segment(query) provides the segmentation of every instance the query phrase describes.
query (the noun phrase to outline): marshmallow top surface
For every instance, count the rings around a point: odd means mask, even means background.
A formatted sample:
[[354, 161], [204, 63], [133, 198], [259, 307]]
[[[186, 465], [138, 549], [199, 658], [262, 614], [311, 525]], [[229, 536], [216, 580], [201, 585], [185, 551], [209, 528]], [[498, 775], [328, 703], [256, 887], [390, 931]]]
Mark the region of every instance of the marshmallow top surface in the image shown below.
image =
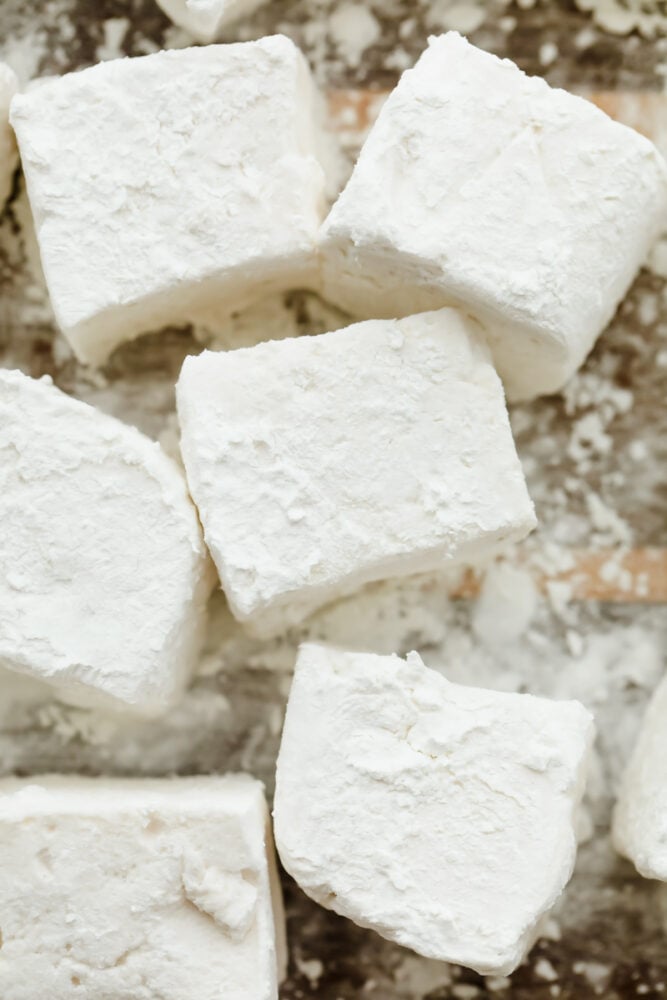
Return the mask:
[[198, 40], [204, 43], [209, 43], [214, 41], [222, 29], [236, 20], [251, 14], [266, 0], [157, 0], [158, 4], [175, 23], [185, 29]]
[[109, 61], [48, 83], [14, 99], [10, 114], [19, 142], [44, 270], [56, 317], [82, 361], [102, 361], [117, 343], [147, 329], [184, 320], [215, 296], [218, 304], [247, 284], [258, 294], [264, 281], [300, 279], [304, 268], [314, 267], [316, 234], [323, 210], [324, 171], [316, 158], [316, 95], [305, 58], [288, 38], [276, 35], [255, 42], [201, 47]]
[[506, 974], [516, 967], [536, 935], [539, 918], [551, 907], [571, 875], [576, 848], [572, 817], [583, 790], [583, 768], [592, 734], [592, 717], [578, 702], [561, 702], [458, 686], [425, 667], [415, 653], [406, 661], [309, 645], [301, 647], [288, 707], [278, 763], [274, 817], [277, 847], [285, 868], [314, 900], [424, 955], [469, 966], [484, 974]]
[[14, 133], [9, 123], [9, 110], [11, 101], [18, 88], [18, 80], [12, 69], [4, 63], [0, 63], [0, 211], [11, 192], [14, 172], [18, 162], [18, 157]]
[[663, 680], [655, 692], [645, 715], [636, 744], [622, 780], [613, 823], [613, 841], [619, 852], [630, 859], [642, 876], [667, 881], [667, 779], [665, 762], [667, 758], [667, 680]]
[[335, 597], [372, 580], [437, 568], [447, 561], [473, 559], [528, 533], [534, 525], [534, 513], [513, 443], [502, 389], [476, 325], [452, 310], [391, 321], [370, 321], [328, 334], [265, 343], [249, 349], [203, 354], [185, 360], [177, 387], [182, 452], [192, 496], [198, 507], [206, 538], [234, 614], [264, 632], [286, 626]]
[[454, 32], [432, 39], [414, 68], [405, 72], [384, 106], [364, 145], [351, 178], [324, 224], [325, 294], [361, 315], [376, 307], [391, 315], [460, 302], [488, 326], [496, 363], [511, 396], [525, 398], [558, 388], [582, 361], [615, 310], [667, 216], [667, 167], [651, 141], [608, 117], [587, 100], [550, 87], [542, 78], [528, 77], [512, 63], [477, 49]]
[[109, 998], [116, 1000], [221, 1000], [276, 1000], [284, 928], [262, 786], [248, 777], [237, 775], [220, 778], [133, 780], [50, 777], [0, 782], [0, 894], [3, 916], [3, 961], [0, 967], [0, 992], [4, 1000], [41, 1000], [47, 982], [50, 1000]]
[[201, 640], [210, 585], [206, 553], [195, 510], [187, 494], [182, 473], [159, 446], [134, 429], [62, 393], [45, 380], [33, 380], [16, 371], [1, 370], [0, 375], [0, 663], [57, 685], [67, 694], [93, 698], [111, 698], [150, 711], [165, 707], [182, 689], [190, 675]]

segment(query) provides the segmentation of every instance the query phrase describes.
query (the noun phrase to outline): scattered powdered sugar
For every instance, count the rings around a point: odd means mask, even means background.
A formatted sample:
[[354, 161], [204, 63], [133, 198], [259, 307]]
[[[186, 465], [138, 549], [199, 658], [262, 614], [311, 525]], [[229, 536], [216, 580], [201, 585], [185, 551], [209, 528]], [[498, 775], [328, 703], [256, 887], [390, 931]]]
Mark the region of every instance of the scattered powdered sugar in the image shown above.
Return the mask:
[[337, 51], [351, 68], [358, 66], [365, 51], [371, 46], [378, 41], [381, 32], [380, 25], [370, 9], [362, 3], [342, 2], [329, 17], [329, 32]]
[[487, 16], [488, 10], [484, 2], [451, 2], [451, 0], [436, 0], [429, 7], [426, 19], [428, 26], [434, 30], [441, 31], [454, 30], [466, 35], [475, 31], [483, 24]]
[[[457, 682], [559, 698], [579, 698], [594, 711], [599, 732], [580, 833], [584, 838], [574, 879], [517, 982], [557, 989], [612, 995], [614, 964], [636, 960], [659, 970], [645, 981], [655, 986], [664, 961], [663, 921], [667, 927], [667, 896], [632, 875], [611, 849], [607, 832], [614, 795], [648, 699], [663, 672], [667, 617], [664, 607], [632, 602], [646, 597], [647, 578], [628, 572], [623, 556], [637, 546], [666, 547], [667, 415], [664, 405], [667, 358], [667, 240], [658, 245], [612, 325], [585, 366], [560, 395], [512, 408], [512, 423], [541, 526], [520, 552], [489, 567], [477, 598], [451, 599], [459, 575], [422, 577], [375, 585], [320, 612], [300, 628], [266, 642], [251, 639], [233, 620], [220, 593], [213, 596], [208, 637], [195, 681], [181, 704], [165, 718], [145, 722], [127, 715], [62, 706], [41, 684], [8, 672], [0, 674], [0, 760], [3, 771], [81, 770], [92, 773], [163, 774], [250, 769], [272, 786], [275, 758], [297, 645], [305, 639], [380, 653], [419, 651], [427, 664]], [[145, 431], [178, 458], [178, 431], [174, 408], [174, 382], [184, 357], [206, 345], [216, 349], [249, 346], [261, 340], [322, 332], [346, 324], [345, 314], [309, 293], [273, 296], [230, 318], [204, 315], [194, 329], [172, 329], [123, 347], [101, 373], [79, 367], [54, 327], [25, 195], [21, 188], [0, 223], [1, 363], [37, 376], [49, 372], [60, 387]], [[481, 978], [413, 956], [310, 906], [288, 887], [295, 961], [285, 996], [315, 995], [335, 973], [336, 991], [321, 995], [410, 1000], [445, 991], [452, 996], [510, 995], [508, 981]], [[137, 4], [148, 27], [139, 29], [123, 3], [104, 6], [113, 15], [87, 31], [85, 50], [75, 46], [74, 0], [49, 0], [37, 16], [26, 17], [21, 0], [4, 0], [1, 51], [23, 80], [99, 59], [189, 44], [187, 34], [170, 26], [150, 0]], [[384, 44], [385, 21], [379, 4], [295, 0], [261, 12], [229, 33], [230, 39], [283, 29], [304, 46], [322, 82], [353, 82], [366, 74], [365, 61]], [[492, 18], [505, 38], [531, 5], [467, 3], [397, 4], [393, 42], [374, 64], [394, 74], [413, 62], [428, 30], [488, 31]], [[544, 68], [559, 68], [562, 50], [576, 43], [582, 50], [598, 43], [601, 29], [662, 33], [663, 4], [577, 0], [577, 5], [598, 27], [584, 23], [582, 38], [542, 41], [534, 56]], [[628, 594], [628, 603], [604, 604], [580, 601], [570, 575], [581, 549], [609, 549], [599, 576]], [[351, 158], [362, 137], [352, 106], [340, 105], [336, 124]], [[538, 585], [541, 572], [551, 577], [545, 588]], [[579, 956], [565, 967], [563, 954]]]
[[582, 11], [591, 12], [596, 23], [606, 31], [616, 35], [624, 35], [636, 29], [648, 38], [667, 33], [667, 10], [662, 0], [574, 0]]
[[103, 23], [104, 36], [103, 41], [96, 49], [96, 60], [101, 61], [119, 58], [123, 54], [122, 44], [127, 34], [130, 27], [130, 22], [128, 18], [124, 17], [108, 18]]

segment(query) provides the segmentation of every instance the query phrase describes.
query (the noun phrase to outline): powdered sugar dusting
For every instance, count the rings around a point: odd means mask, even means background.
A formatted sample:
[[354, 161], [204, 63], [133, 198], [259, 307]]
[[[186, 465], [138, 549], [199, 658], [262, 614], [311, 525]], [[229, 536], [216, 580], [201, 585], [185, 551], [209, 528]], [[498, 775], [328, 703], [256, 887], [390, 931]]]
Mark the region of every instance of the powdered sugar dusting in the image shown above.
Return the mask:
[[[463, 683], [581, 700], [596, 713], [600, 734], [586, 804], [589, 838], [580, 850], [576, 876], [528, 963], [511, 978], [516, 991], [538, 988], [546, 995], [634, 995], [644, 985], [658, 995], [667, 977], [660, 896], [616, 858], [608, 842], [608, 824], [613, 797], [649, 695], [663, 674], [667, 616], [664, 607], [630, 603], [646, 591], [646, 577], [628, 571], [622, 556], [638, 547], [666, 547], [667, 419], [664, 403], [667, 356], [667, 243], [659, 245], [587, 364], [560, 395], [512, 408], [512, 422], [541, 526], [520, 555], [491, 569], [476, 600], [451, 600], [455, 580], [432, 576], [374, 586], [317, 614], [302, 627], [264, 643], [251, 639], [234, 623], [220, 594], [213, 597], [207, 646], [195, 682], [181, 705], [165, 719], [142, 724], [121, 715], [60, 706], [40, 684], [1, 674], [0, 759], [4, 771], [78, 770], [131, 774], [210, 772], [245, 767], [272, 784], [274, 763], [297, 644], [304, 638], [381, 653], [419, 651], [428, 665]], [[368, 81], [382, 90], [418, 55], [428, 31], [466, 22], [475, 39], [563, 83], [582, 64], [576, 84], [598, 82], [602, 69], [587, 53], [618, 53], [620, 81], [656, 80], [652, 69], [660, 58], [660, 4], [578, 2], [579, 11], [555, 12], [556, 5], [398, 2], [390, 20], [378, 4], [360, 4], [367, 31], [351, 45], [340, 25], [342, 3], [325, 0], [276, 0], [224, 37], [255, 37], [269, 30], [285, 30], [304, 47], [321, 82], [337, 88]], [[206, 315], [195, 330], [176, 328], [126, 346], [98, 373], [77, 366], [61, 336], [55, 335], [24, 194], [20, 191], [0, 223], [0, 345], [3, 367], [17, 366], [35, 376], [50, 372], [60, 387], [143, 430], [177, 454], [173, 387], [182, 359], [206, 345], [221, 349], [338, 328], [345, 316], [309, 293], [270, 298], [226, 321]], [[294, 961], [284, 995], [414, 1000], [431, 995], [511, 997], [509, 983], [426, 962], [310, 906], [288, 885]], [[0, 50], [22, 79], [169, 45], [187, 45], [187, 34], [171, 27], [153, 2], [104, 3], [104, 13], [77, 23], [84, 5], [70, 0], [49, 0], [36, 12], [18, 0], [4, 0]], [[629, 603], [582, 603], [568, 575], [582, 549], [609, 549], [600, 575], [627, 593]], [[350, 158], [361, 138], [353, 105], [331, 102]], [[642, 50], [642, 35], [609, 36], [604, 25], [614, 7], [631, 12], [634, 22], [624, 30], [656, 35], [651, 49]], [[541, 572], [554, 578], [544, 589], [536, 583]], [[531, 42], [521, 49], [521, 26]]]

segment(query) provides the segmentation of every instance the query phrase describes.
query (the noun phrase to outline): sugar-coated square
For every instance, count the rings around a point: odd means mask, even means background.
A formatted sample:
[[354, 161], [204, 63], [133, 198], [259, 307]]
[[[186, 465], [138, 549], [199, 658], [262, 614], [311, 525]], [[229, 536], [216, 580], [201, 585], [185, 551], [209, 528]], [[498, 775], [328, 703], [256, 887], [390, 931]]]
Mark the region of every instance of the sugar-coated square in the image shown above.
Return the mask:
[[176, 388], [182, 451], [190, 491], [198, 508], [206, 539], [234, 614], [262, 633], [287, 627], [327, 602], [372, 581], [477, 560], [526, 535], [536, 523], [512, 437], [502, 389], [477, 324], [452, 309], [390, 321], [371, 321], [322, 335], [270, 342], [232, 352], [208, 352], [186, 359]]
[[514, 970], [536, 938], [542, 916], [552, 907], [571, 875], [576, 853], [575, 812], [582, 797], [593, 719], [579, 702], [553, 702], [542, 698], [460, 686], [424, 666], [416, 652], [405, 660], [307, 645], [300, 650], [288, 706], [277, 768], [274, 814], [276, 843], [283, 865], [308, 895], [323, 905], [427, 957], [469, 966], [482, 974], [506, 975]]
[[525, 399], [558, 390], [582, 363], [600, 333], [609, 322], [667, 218], [667, 167], [650, 140], [615, 122], [585, 99], [549, 87], [543, 79], [525, 76], [512, 62], [481, 51], [453, 32], [432, 39], [414, 68], [405, 73], [385, 104], [364, 145], [351, 178], [325, 222], [321, 236], [325, 295], [359, 317], [397, 316], [447, 305], [461, 305], [486, 325], [495, 362], [510, 398]]
[[316, 154], [320, 140], [318, 99], [305, 58], [288, 38], [277, 35], [254, 42], [166, 51], [144, 57], [114, 60], [57, 79], [14, 99], [10, 116], [18, 138], [44, 271], [57, 320], [81, 361], [102, 363], [117, 345], [145, 331], [188, 320], [211, 305], [224, 314], [271, 290], [313, 283], [316, 275], [315, 238], [324, 208], [324, 173]]
[[262, 786], [245, 775], [223, 777], [134, 780], [56, 776], [0, 781], [0, 917], [2, 929], [1, 996], [5, 1000], [155, 1000], [278, 1000], [278, 980], [284, 968], [284, 931], [282, 907]]

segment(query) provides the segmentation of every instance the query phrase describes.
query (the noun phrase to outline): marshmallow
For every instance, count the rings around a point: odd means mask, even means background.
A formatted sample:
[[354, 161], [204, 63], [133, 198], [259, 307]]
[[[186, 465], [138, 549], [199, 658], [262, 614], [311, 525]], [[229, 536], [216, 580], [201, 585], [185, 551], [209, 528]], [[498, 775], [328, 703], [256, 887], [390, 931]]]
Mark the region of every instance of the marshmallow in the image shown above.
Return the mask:
[[510, 974], [537, 936], [540, 918], [551, 908], [571, 875], [576, 852], [573, 818], [583, 791], [585, 762], [592, 737], [592, 718], [578, 702], [553, 702], [527, 695], [501, 693], [456, 685], [424, 666], [416, 652], [406, 658], [349, 653], [308, 644], [300, 649], [279, 753], [274, 814], [276, 842], [283, 865], [307, 894], [319, 903], [427, 957], [466, 965], [483, 974]]
[[462, 305], [487, 326], [495, 362], [510, 397], [521, 400], [558, 390], [577, 369], [610, 319], [667, 218], [667, 167], [649, 140], [612, 120], [586, 100], [549, 87], [543, 79], [526, 77], [514, 64], [478, 50], [454, 32], [433, 39], [415, 67], [405, 73], [384, 106], [364, 146], [350, 181], [321, 229], [324, 292], [332, 301], [358, 316], [394, 316], [447, 305]]
[[370, 581], [442, 568], [445, 563], [479, 559], [528, 534], [536, 521], [513, 442], [501, 386], [476, 324], [451, 309], [392, 321], [370, 321], [331, 333], [264, 343], [248, 349], [187, 357], [176, 388], [182, 451], [190, 491], [198, 507], [206, 538], [234, 615], [263, 635], [301, 620], [318, 607]]
[[58, 391], [47, 380], [35, 381], [14, 370], [0, 370], [0, 665], [56, 685], [67, 699], [86, 702], [112, 699], [151, 713], [165, 708], [180, 694], [190, 677], [203, 638], [206, 602], [211, 584], [203, 538], [180, 471], [159, 446], [134, 429]]
[[667, 758], [667, 678], [656, 690], [647, 711], [637, 742], [622, 780], [613, 823], [613, 838], [616, 849], [634, 863], [640, 874], [646, 877], [667, 881], [667, 774], [665, 762]]
[[324, 173], [314, 151], [321, 141], [317, 120], [317, 97], [305, 59], [288, 38], [275, 36], [248, 43], [162, 52], [144, 57], [109, 61], [50, 83], [13, 99], [10, 116], [18, 138], [44, 269], [58, 323], [81, 361], [100, 364], [118, 344], [150, 329], [191, 319], [200, 309], [233, 310], [267, 292], [316, 281], [315, 237], [324, 209]]
[[11, 101], [18, 88], [18, 81], [12, 69], [4, 63], [0, 63], [0, 211], [4, 205], [12, 190], [14, 174], [18, 163], [18, 155], [14, 133], [9, 123], [9, 109]]
[[0, 994], [4, 1000], [87, 1000], [110, 998], [117, 1000], [278, 1000], [278, 974], [284, 962], [283, 917], [262, 786], [244, 775], [226, 777], [134, 780], [53, 776], [0, 782], [0, 905], [2, 912], [2, 961], [0, 965]]
[[221, 30], [235, 21], [250, 15], [267, 0], [157, 0], [158, 4], [175, 24], [183, 28], [199, 41], [205, 43], [213, 42], [218, 36]]

